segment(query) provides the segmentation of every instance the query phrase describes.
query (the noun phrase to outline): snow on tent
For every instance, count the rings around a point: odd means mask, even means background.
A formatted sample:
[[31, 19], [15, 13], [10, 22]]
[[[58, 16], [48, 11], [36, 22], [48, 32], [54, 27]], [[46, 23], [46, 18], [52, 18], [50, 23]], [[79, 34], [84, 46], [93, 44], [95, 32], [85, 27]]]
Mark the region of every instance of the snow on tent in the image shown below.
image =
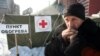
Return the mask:
[[[46, 38], [47, 40], [50, 39], [53, 33], [55, 28], [60, 24], [62, 23], [62, 16], [60, 15], [48, 15], [51, 16], [52, 27], [52, 31], [50, 32], [40, 32], [36, 33], [35, 30], [34, 20], [35, 14], [33, 17], [32, 15], [28, 16], [16, 15], [5, 15], [5, 19], [4, 17], [5, 21], [4, 23], [7, 24], [29, 24], [31, 26], [30, 30], [31, 28], [30, 33], [26, 34], [17, 34], [18, 45], [22, 46], [35, 47], [43, 46], [45, 42]], [[14, 34], [9, 34], [7, 35], [8, 41], [8, 47], [11, 48], [15, 46], [15, 41], [14, 36], [15, 38]]]

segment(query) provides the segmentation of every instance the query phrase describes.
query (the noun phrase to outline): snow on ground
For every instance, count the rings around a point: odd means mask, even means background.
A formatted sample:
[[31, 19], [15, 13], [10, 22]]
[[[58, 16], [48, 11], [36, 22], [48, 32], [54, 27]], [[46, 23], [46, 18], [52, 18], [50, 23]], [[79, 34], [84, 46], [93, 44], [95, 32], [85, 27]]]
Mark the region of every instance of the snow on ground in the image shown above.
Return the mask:
[[[18, 49], [19, 55], [20, 56], [44, 56], [44, 51], [45, 47], [37, 47], [30, 49], [29, 47], [25, 46], [18, 46], [19, 51]], [[10, 56], [16, 56], [16, 47], [12, 48], [10, 50], [11, 53]]]
[[35, 47], [37, 48], [33, 48], [32, 51], [33, 56], [44, 56], [44, 51], [45, 47]]

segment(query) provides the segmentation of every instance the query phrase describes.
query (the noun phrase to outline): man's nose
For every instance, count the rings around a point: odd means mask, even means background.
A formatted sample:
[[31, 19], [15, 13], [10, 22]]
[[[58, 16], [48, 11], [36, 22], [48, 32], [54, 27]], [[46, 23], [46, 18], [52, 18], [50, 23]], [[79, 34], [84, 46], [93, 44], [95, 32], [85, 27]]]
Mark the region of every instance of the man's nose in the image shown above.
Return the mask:
[[71, 30], [72, 26], [72, 24], [71, 20], [68, 24], [68, 26]]

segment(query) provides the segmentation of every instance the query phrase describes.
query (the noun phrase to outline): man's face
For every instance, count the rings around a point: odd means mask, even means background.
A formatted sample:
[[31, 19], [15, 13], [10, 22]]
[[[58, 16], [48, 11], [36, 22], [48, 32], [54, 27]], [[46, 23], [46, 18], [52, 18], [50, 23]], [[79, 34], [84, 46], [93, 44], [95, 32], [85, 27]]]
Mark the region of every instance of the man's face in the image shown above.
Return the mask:
[[83, 22], [84, 20], [81, 19], [75, 16], [67, 16], [65, 17], [64, 18], [65, 23], [67, 27], [68, 28], [69, 28], [77, 30]]

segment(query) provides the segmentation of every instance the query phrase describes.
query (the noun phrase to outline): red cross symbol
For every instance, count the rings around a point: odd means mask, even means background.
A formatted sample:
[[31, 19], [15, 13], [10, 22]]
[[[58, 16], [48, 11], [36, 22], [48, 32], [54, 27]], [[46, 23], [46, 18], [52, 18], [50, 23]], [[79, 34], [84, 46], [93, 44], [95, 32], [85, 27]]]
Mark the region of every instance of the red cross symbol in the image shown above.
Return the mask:
[[46, 20], [42, 20], [39, 24], [41, 26], [43, 27], [41, 28], [45, 28], [45, 27], [47, 24], [48, 23], [44, 21]]

